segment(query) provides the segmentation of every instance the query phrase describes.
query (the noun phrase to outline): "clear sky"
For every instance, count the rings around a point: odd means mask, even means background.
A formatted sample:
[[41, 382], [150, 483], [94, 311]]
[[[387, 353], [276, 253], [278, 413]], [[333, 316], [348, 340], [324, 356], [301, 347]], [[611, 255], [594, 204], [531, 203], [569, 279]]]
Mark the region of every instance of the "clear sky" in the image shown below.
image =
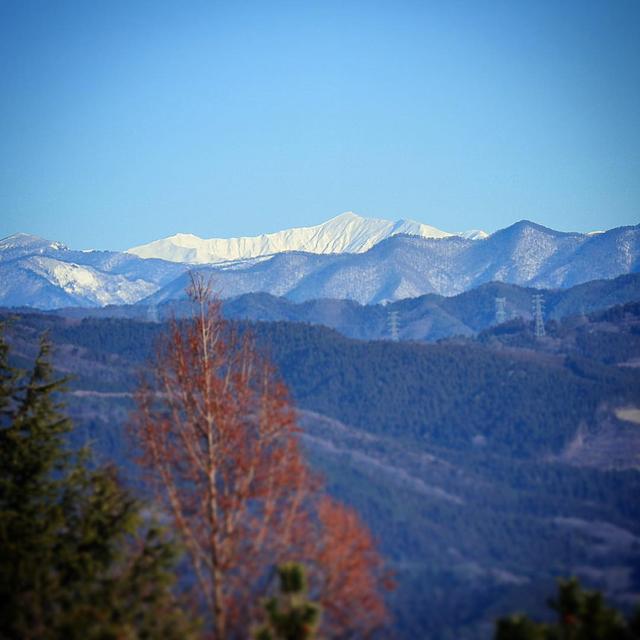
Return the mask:
[[562, 230], [593, 230], [640, 222], [640, 4], [639, 0], [369, 1], [174, 0], [0, 0], [0, 237], [20, 230], [63, 241], [75, 248], [125, 248], [182, 231], [206, 237], [248, 235], [319, 223], [346, 210], [377, 217], [416, 219], [446, 230], [483, 228], [489, 232], [525, 218]]

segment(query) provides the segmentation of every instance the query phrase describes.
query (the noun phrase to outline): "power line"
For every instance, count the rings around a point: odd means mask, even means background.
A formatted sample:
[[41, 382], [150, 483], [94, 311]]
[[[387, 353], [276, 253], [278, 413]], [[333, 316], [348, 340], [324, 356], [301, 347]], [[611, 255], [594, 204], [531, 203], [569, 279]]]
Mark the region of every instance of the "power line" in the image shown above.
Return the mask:
[[545, 336], [545, 328], [543, 315], [544, 297], [542, 294], [534, 294], [532, 297], [532, 302], [534, 321], [534, 333], [537, 339]]

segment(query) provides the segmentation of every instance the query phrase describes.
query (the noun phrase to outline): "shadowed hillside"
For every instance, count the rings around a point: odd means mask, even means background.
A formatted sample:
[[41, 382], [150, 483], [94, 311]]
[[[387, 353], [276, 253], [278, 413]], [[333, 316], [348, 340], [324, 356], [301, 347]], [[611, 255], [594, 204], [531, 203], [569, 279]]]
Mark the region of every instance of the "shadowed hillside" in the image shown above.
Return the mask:
[[[637, 462], [640, 452], [637, 418], [640, 379], [634, 359], [640, 356], [640, 315], [636, 304], [605, 312], [558, 323], [543, 341], [534, 341], [528, 324], [509, 323], [481, 335], [477, 341], [459, 340], [434, 345], [352, 341], [326, 328], [281, 322], [251, 324], [259, 344], [273, 356], [300, 409], [305, 442], [317, 467], [324, 471], [332, 491], [358, 508], [377, 536], [397, 573], [399, 588], [392, 598], [401, 637], [486, 638], [494, 615], [517, 609], [537, 613], [556, 576], [577, 573], [620, 603], [629, 602], [640, 589], [640, 513], [636, 497], [640, 489]], [[27, 314], [9, 318], [10, 334], [19, 355], [30, 356], [39, 333], [48, 328], [57, 348], [58, 370], [73, 374], [71, 411], [81, 427], [79, 439], [95, 439], [102, 456], [130, 469], [130, 449], [122, 433], [137, 375], [163, 325], [122, 319], [73, 319]]]

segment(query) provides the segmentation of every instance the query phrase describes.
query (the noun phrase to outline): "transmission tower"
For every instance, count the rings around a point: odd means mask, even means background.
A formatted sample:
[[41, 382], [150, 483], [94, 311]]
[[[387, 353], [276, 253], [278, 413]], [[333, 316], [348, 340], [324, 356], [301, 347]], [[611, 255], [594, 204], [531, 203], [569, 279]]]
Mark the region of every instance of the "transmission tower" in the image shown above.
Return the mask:
[[495, 320], [496, 324], [501, 324], [505, 322], [507, 318], [506, 307], [506, 298], [502, 297], [495, 297]]
[[391, 340], [395, 341], [399, 341], [399, 330], [398, 325], [399, 311], [393, 310], [388, 312], [388, 321], [389, 329]]
[[532, 297], [532, 302], [534, 321], [534, 333], [537, 338], [545, 336], [545, 328], [543, 315], [544, 299], [543, 294], [534, 294]]

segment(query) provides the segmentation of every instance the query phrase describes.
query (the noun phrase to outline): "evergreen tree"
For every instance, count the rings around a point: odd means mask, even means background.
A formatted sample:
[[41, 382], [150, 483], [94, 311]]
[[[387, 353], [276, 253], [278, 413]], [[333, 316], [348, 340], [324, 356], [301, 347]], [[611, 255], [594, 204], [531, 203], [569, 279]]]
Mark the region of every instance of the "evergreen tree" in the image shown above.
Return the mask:
[[318, 605], [307, 601], [307, 589], [305, 573], [301, 565], [294, 563], [279, 565], [278, 570], [280, 585], [280, 596], [271, 598], [264, 605], [268, 621], [256, 634], [256, 640], [313, 640], [320, 617], [320, 609]]
[[497, 621], [496, 627], [495, 640], [544, 640], [548, 637], [545, 634], [545, 629], [543, 625], [537, 623], [522, 615], [513, 615], [506, 618], [502, 618]]
[[620, 612], [607, 605], [599, 591], [584, 591], [576, 577], [559, 581], [557, 597], [549, 600], [549, 605], [557, 614], [557, 622], [553, 624], [536, 623], [522, 614], [499, 619], [496, 624], [495, 640], [640, 640], [640, 610], [627, 622]]
[[72, 426], [57, 399], [65, 382], [54, 378], [48, 340], [44, 337], [32, 371], [27, 375], [10, 366], [8, 346], [0, 334], [0, 639], [23, 638], [193, 638], [193, 626], [179, 607], [171, 591], [176, 550], [162, 529], [142, 518], [142, 505], [120, 485], [112, 468], [91, 469], [87, 450], [75, 454], [67, 449], [65, 438]]

